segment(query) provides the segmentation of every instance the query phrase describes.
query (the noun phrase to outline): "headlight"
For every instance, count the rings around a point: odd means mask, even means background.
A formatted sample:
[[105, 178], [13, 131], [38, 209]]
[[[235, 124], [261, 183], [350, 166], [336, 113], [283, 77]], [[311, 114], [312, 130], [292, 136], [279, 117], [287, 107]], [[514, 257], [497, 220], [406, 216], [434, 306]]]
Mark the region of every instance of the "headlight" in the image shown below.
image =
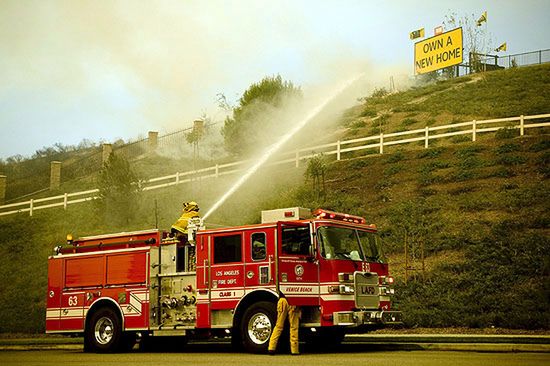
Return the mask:
[[354, 294], [354, 290], [353, 286], [345, 285], [341, 285], [339, 286], [340, 294]]

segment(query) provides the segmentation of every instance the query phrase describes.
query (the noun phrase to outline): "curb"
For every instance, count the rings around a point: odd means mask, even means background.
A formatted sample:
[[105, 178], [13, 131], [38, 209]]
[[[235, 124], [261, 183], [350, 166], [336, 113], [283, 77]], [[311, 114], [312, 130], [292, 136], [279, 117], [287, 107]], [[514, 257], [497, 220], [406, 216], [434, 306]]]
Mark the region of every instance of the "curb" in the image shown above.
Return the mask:
[[[355, 348], [358, 353], [367, 349], [370, 351], [444, 351], [467, 352], [506, 353], [522, 353], [526, 352], [537, 353], [550, 353], [550, 344], [540, 344], [480, 343], [434, 343], [428, 342], [424, 343], [404, 342], [385, 342], [381, 343], [375, 342], [364, 342], [356, 340], [350, 342], [344, 341], [342, 347], [345, 347], [346, 351], [353, 351]], [[49, 351], [53, 350], [76, 351], [83, 352], [83, 344], [30, 344], [26, 345], [20, 344], [13, 344], [11, 345], [0, 345], [0, 351]], [[197, 346], [204, 345], [204, 343], [198, 342]], [[191, 341], [189, 345], [194, 345]]]

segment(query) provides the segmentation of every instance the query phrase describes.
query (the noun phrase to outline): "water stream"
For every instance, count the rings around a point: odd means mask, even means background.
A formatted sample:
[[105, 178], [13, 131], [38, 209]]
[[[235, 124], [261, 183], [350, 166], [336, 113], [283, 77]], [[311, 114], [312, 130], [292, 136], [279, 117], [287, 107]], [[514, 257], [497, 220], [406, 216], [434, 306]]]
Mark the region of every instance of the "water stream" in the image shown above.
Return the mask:
[[363, 74], [349, 80], [337, 89], [333, 94], [328, 97], [321, 103], [314, 108], [300, 121], [276, 142], [270, 146], [250, 168], [238, 179], [230, 189], [225, 192], [207, 212], [202, 219], [205, 220], [214, 212], [235, 192], [276, 152], [314, 118], [323, 111], [324, 108], [347, 89], [363, 76]]

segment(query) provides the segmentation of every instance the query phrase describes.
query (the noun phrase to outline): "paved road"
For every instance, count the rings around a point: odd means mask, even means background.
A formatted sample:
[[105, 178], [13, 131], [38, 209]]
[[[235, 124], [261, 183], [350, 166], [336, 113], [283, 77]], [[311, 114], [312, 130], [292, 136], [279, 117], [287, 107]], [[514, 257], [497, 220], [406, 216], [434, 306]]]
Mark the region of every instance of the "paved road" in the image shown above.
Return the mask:
[[289, 366], [289, 364], [318, 366], [325, 365], [336, 366], [363, 365], [374, 366], [378, 365], [389, 366], [393, 365], [404, 366], [432, 365], [475, 366], [497, 365], [501, 366], [516, 365], [550, 365], [550, 353], [490, 353], [468, 352], [414, 351], [383, 351], [371, 349], [369, 345], [345, 344], [332, 352], [316, 353], [307, 350], [301, 356], [292, 356], [283, 354], [274, 356], [249, 354], [232, 352], [228, 344], [210, 344], [190, 344], [186, 346], [185, 352], [149, 353], [134, 352], [123, 354], [101, 355], [84, 353], [80, 351], [68, 350], [33, 351], [6, 351], [0, 352], [0, 365], [6, 366], [17, 365], [73, 365], [77, 366], [92, 365], [119, 366], [125, 364], [144, 366], [206, 365], [211, 366], [240, 365], [252, 366], [256, 365], [267, 366], [276, 365]]

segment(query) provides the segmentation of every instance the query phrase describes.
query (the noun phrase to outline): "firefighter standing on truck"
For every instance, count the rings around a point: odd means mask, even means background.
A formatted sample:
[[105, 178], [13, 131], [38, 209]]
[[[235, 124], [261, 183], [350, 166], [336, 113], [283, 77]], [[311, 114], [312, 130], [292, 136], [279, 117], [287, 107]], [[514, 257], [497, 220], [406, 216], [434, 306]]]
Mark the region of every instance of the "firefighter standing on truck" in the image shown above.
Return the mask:
[[189, 219], [195, 218], [199, 218], [199, 208], [197, 203], [193, 201], [189, 202], [183, 202], [183, 212], [180, 218], [173, 224], [171, 228], [171, 232], [180, 240], [187, 239], [188, 232], [187, 230]]
[[290, 305], [283, 293], [279, 290], [279, 299], [277, 305], [277, 319], [275, 327], [271, 335], [268, 348], [268, 353], [274, 356], [277, 346], [278, 340], [280, 337], [284, 327], [285, 321], [288, 315], [290, 326], [290, 339], [291, 355], [299, 355], [298, 330], [299, 332], [299, 319], [302, 311], [296, 306]]

